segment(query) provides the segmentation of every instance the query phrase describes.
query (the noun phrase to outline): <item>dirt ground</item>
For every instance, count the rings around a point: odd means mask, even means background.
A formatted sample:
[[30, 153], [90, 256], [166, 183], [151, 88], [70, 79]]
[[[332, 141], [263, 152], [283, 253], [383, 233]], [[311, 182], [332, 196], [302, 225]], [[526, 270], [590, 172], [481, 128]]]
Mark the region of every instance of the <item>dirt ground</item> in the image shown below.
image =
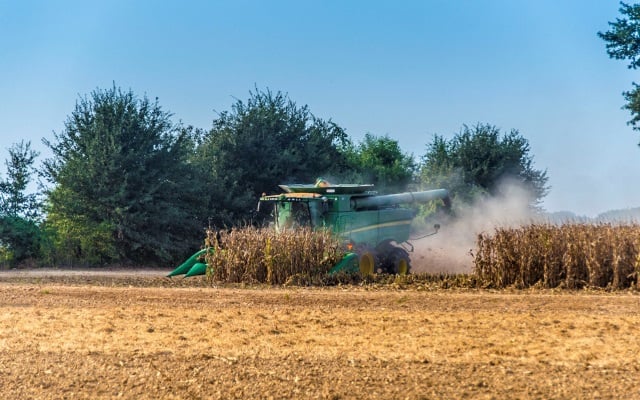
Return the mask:
[[317, 289], [296, 288], [208, 287], [202, 278], [166, 280], [158, 270], [139, 273], [0, 273], [0, 399], [98, 399], [102, 398], [167, 399], [325, 398], [332, 399], [389, 398], [394, 399], [467, 398], [495, 399], [516, 398], [560, 399], [609, 398], [640, 398], [640, 295], [632, 293], [604, 293], [529, 291], [524, 292], [459, 290], [377, 289], [356, 287]]

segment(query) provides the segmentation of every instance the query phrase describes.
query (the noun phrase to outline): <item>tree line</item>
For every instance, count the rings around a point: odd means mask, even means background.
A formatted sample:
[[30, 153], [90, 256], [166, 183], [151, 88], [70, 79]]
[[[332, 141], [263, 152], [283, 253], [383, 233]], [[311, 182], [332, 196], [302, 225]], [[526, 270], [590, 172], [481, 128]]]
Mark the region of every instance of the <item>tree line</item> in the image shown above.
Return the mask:
[[[531, 208], [537, 207], [549, 190], [546, 171], [535, 169], [528, 142], [517, 129], [504, 133], [492, 124], [465, 125], [450, 138], [435, 134], [426, 145], [425, 153], [419, 157], [403, 152], [395, 138], [367, 133], [361, 141], [355, 143], [337, 123], [314, 116], [307, 106], [299, 106], [284, 93], [255, 89], [246, 101], [238, 100], [214, 119], [212, 127], [207, 130], [174, 123], [170, 112], [163, 110], [159, 103], [114, 86], [108, 89], [98, 89], [79, 99], [60, 132], [43, 141], [54, 155], [36, 166], [38, 155], [25, 140], [14, 144], [8, 150], [4, 175], [0, 174], [0, 266], [13, 266], [21, 264], [50, 265], [158, 264], [176, 262], [201, 245], [206, 227], [220, 228], [261, 222], [253, 210], [260, 193], [277, 191], [278, 183], [311, 182], [320, 176], [339, 182], [374, 183], [381, 192], [445, 187], [450, 190], [455, 208], [470, 204], [477, 198], [499, 194], [501, 182], [508, 178], [529, 190]], [[606, 42], [606, 50], [611, 58], [629, 61], [628, 67], [636, 70], [640, 65], [640, 5], [620, 2], [621, 17], [609, 23], [610, 29], [597, 35]], [[623, 92], [633, 129], [640, 129], [640, 87], [633, 82], [633, 89]], [[41, 179], [42, 189], [33, 194], [28, 190], [36, 176]]]
[[[177, 262], [201, 246], [206, 228], [225, 228], [246, 224], [261, 224], [264, 217], [255, 213], [256, 200], [263, 193], [277, 193], [281, 183], [309, 183], [320, 177], [339, 183], [372, 183], [383, 193], [444, 187], [450, 190], [456, 208], [470, 203], [477, 198], [497, 194], [502, 179], [514, 180], [531, 191], [531, 207], [536, 207], [548, 191], [546, 172], [534, 168], [528, 142], [516, 129], [503, 134], [498, 127], [488, 124], [465, 125], [449, 139], [435, 134], [419, 159], [403, 151], [395, 138], [367, 133], [361, 141], [353, 141], [338, 123], [316, 117], [307, 106], [300, 106], [282, 92], [254, 89], [246, 101], [238, 100], [215, 118], [211, 128], [206, 130], [173, 122], [173, 115], [162, 108], [158, 101], [123, 90], [115, 85], [109, 89], [98, 89], [78, 99], [62, 130], [43, 142], [53, 155], [36, 165], [39, 154], [25, 141], [10, 146], [5, 164], [6, 171], [0, 180], [0, 263], [6, 267], [29, 263], [38, 265], [91, 266], [111, 264], [130, 265], [158, 265]], [[38, 193], [28, 194], [28, 189], [37, 176], [43, 187]]]

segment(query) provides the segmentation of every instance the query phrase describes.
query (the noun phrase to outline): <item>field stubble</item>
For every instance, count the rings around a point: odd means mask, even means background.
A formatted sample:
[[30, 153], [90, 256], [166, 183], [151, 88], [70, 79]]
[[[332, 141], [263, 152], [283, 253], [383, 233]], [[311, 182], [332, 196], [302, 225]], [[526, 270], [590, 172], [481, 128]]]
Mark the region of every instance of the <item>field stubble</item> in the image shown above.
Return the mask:
[[108, 287], [89, 281], [85, 284], [3, 279], [0, 274], [0, 393], [5, 399], [40, 398], [238, 398], [640, 398], [637, 382], [640, 377], [639, 297], [631, 292], [605, 293], [537, 291], [499, 292], [469, 290], [427, 291], [340, 287], [320, 289], [288, 288], [176, 287], [185, 283], [164, 287]]

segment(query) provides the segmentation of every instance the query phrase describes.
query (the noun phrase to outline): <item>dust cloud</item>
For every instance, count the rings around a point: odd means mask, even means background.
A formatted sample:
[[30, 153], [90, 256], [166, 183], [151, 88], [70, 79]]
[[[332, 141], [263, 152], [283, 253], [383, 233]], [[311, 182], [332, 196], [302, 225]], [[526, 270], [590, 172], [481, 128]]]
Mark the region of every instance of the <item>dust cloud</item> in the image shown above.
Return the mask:
[[414, 251], [411, 255], [412, 273], [471, 273], [473, 268], [473, 259], [472, 252], [475, 248], [478, 234], [485, 232], [490, 234], [496, 227], [517, 226], [531, 222], [538, 219], [538, 214], [530, 207], [532, 195], [518, 183], [510, 181], [505, 181], [500, 186], [499, 195], [480, 199], [474, 205], [462, 208], [454, 206], [454, 216], [449, 216], [433, 222], [439, 224], [440, 228], [437, 234], [419, 239], [409, 240], [414, 247]]

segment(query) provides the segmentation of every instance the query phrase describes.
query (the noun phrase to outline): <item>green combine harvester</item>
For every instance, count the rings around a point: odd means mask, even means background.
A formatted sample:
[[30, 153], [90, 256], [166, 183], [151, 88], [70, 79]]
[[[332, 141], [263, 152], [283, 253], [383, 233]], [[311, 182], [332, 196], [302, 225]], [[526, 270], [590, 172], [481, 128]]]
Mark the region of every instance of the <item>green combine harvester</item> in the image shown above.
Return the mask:
[[[296, 229], [298, 227], [310, 227], [314, 229], [329, 229], [344, 241], [348, 253], [330, 272], [346, 272], [406, 274], [410, 271], [409, 251], [414, 249], [408, 242], [410, 235], [410, 226], [417, 212], [405, 205], [435, 201], [442, 201], [446, 208], [450, 207], [448, 192], [444, 189], [383, 195], [378, 195], [370, 184], [365, 185], [347, 184], [334, 185], [320, 179], [314, 184], [279, 185], [284, 193], [273, 195], [264, 195], [259, 199], [258, 210], [262, 211], [267, 207], [271, 209], [274, 220], [273, 225], [277, 231]], [[206, 273], [206, 264], [201, 262], [207, 250], [200, 250], [167, 276], [183, 275], [188, 276], [202, 275]], [[435, 225], [436, 232], [440, 226]]]

